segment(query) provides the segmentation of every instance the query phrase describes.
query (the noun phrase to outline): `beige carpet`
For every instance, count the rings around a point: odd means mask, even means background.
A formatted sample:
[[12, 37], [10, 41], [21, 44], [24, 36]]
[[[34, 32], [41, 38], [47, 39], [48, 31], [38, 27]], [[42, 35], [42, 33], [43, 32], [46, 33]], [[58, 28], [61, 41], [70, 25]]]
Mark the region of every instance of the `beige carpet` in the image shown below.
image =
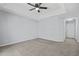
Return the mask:
[[79, 54], [79, 44], [77, 43], [73, 40], [69, 39], [62, 43], [63, 42], [60, 43], [52, 41], [50, 41], [42, 39], [35, 39], [27, 41], [12, 45], [3, 47], [0, 47], [0, 56], [78, 56]]

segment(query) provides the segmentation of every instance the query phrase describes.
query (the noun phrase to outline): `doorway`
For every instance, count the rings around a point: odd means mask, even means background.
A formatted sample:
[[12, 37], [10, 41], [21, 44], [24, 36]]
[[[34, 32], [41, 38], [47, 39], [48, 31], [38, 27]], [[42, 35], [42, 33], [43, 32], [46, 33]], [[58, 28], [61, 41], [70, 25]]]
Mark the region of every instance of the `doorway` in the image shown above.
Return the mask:
[[66, 19], [65, 22], [65, 39], [72, 39], [76, 40], [77, 38], [76, 39], [77, 35], [77, 19], [75, 18], [68, 18], [70, 19]]

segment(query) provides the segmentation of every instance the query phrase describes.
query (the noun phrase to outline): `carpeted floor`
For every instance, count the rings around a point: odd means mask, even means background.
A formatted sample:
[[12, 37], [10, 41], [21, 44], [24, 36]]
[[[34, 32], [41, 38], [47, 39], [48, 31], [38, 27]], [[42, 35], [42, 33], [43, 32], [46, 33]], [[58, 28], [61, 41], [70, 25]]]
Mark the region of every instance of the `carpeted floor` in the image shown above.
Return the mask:
[[35, 39], [31, 40], [19, 43], [7, 46], [3, 47], [0, 47], [0, 56], [78, 56], [79, 54], [79, 43], [77, 43], [73, 40], [68, 40], [70, 39], [66, 40], [64, 41], [66, 42], [60, 42], [62, 43], [51, 41], [50, 41], [42, 39]]

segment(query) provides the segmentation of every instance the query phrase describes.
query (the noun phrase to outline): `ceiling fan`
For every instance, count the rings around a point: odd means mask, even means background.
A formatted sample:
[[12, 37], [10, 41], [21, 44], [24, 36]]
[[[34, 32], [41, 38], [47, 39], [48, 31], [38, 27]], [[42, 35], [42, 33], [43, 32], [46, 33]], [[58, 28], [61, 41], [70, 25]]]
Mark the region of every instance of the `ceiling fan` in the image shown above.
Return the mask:
[[35, 7], [31, 9], [29, 9], [30, 11], [35, 10], [37, 10], [38, 13], [40, 13], [40, 9], [47, 9], [47, 7], [41, 7], [41, 4], [43, 3], [34, 3], [36, 4], [26, 3], [29, 5]]

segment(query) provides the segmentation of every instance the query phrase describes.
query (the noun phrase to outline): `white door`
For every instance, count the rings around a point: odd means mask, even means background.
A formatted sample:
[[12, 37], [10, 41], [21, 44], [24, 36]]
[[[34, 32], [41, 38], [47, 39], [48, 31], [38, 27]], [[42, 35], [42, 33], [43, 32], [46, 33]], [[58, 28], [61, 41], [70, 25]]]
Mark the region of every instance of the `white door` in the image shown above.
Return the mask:
[[68, 22], [67, 25], [67, 37], [74, 38], [75, 33], [74, 35], [75, 28], [74, 23], [74, 22]]
[[76, 21], [77, 20], [73, 19], [69, 21], [66, 21], [65, 23], [66, 27], [65, 25], [66, 34], [66, 38], [75, 38], [76, 36]]

